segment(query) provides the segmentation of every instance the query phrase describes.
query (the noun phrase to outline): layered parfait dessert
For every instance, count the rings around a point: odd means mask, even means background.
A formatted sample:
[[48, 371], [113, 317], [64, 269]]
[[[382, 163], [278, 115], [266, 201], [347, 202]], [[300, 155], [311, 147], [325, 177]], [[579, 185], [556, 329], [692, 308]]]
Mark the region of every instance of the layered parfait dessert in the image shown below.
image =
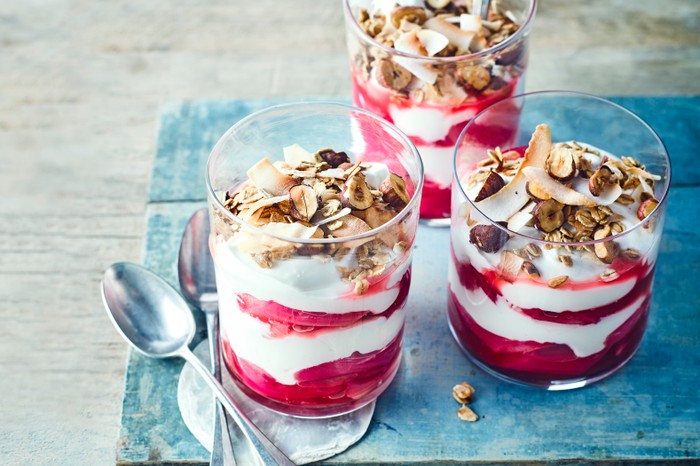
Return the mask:
[[284, 161], [273, 162], [264, 157], [247, 171], [248, 181], [231, 188], [224, 197], [225, 212], [215, 212], [212, 244], [220, 306], [220, 326], [223, 357], [228, 370], [247, 393], [266, 406], [288, 414], [304, 416], [335, 415], [356, 409], [375, 399], [390, 383], [399, 365], [405, 316], [404, 309], [411, 276], [410, 250], [414, 240], [417, 210], [408, 207], [417, 188], [410, 179], [390, 171], [386, 164], [378, 162], [353, 162], [346, 153], [324, 148], [313, 153], [296, 144], [284, 148]]
[[471, 118], [490, 105], [524, 90], [523, 76], [527, 66], [527, 30], [535, 9], [535, 0], [507, 1], [492, 1], [487, 20], [472, 10], [472, 2], [456, 0], [346, 0], [346, 19], [354, 104], [378, 115], [393, 123], [414, 141], [423, 159], [425, 174], [421, 219], [449, 219], [453, 151], [460, 132]]
[[635, 158], [614, 155], [579, 141], [552, 142], [548, 125], [538, 125], [527, 147], [511, 150], [491, 149], [480, 162], [464, 169], [461, 183], [469, 200], [455, 192], [453, 210], [448, 308], [449, 320], [455, 338], [471, 358], [488, 371], [514, 381], [550, 388], [571, 388], [600, 379], [623, 365], [636, 352], [646, 328], [654, 269], [659, 247], [663, 207], [655, 196], [655, 183], [660, 177], [647, 171]]

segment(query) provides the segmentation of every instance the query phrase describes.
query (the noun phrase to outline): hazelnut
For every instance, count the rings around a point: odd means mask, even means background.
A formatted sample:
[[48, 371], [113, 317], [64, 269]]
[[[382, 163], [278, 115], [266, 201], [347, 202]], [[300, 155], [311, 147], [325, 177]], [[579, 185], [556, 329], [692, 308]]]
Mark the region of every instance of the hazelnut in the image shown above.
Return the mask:
[[599, 169], [595, 171], [589, 179], [589, 190], [593, 196], [599, 196], [605, 191], [606, 187], [614, 182], [613, 177], [613, 172], [608, 166], [602, 165]]
[[333, 168], [338, 168], [341, 164], [350, 162], [348, 155], [344, 152], [336, 152], [331, 149], [323, 149], [317, 152], [317, 154], [323, 161], [329, 164]]
[[469, 241], [482, 251], [489, 253], [493, 253], [498, 251], [505, 245], [509, 238], [508, 234], [503, 230], [493, 225], [475, 225], [470, 231], [470, 236]]
[[[617, 256], [618, 248], [617, 244], [614, 241], [610, 240], [594, 244], [594, 250], [596, 255], [603, 263], [608, 264], [612, 263], [615, 257]], [[609, 225], [605, 225], [605, 226], [595, 231], [594, 236], [594, 240], [600, 240], [612, 236], [612, 231]]]
[[504, 180], [497, 173], [492, 170], [484, 182], [482, 187], [473, 201], [478, 202], [491, 196], [502, 189], [505, 185]]
[[551, 199], [551, 195], [538, 184], [527, 181], [525, 187], [525, 189], [528, 195], [534, 199], [539, 200], [547, 200]]
[[545, 168], [548, 174], [553, 178], [562, 182], [567, 182], [574, 178], [576, 171], [576, 165], [574, 157], [570, 149], [560, 146], [553, 149], [548, 156], [545, 162]]
[[659, 203], [656, 199], [650, 198], [643, 201], [640, 205], [637, 211], [637, 217], [641, 220], [645, 219], [655, 210]]
[[390, 16], [391, 21], [395, 28], [399, 29], [401, 25], [402, 20], [417, 24], [423, 24], [427, 18], [426, 12], [424, 8], [416, 6], [398, 6], [391, 11]]
[[349, 178], [346, 182], [341, 194], [341, 201], [343, 206], [358, 210], [364, 210], [372, 206], [374, 202], [372, 194], [362, 174], [358, 173]]
[[376, 77], [379, 84], [389, 89], [396, 90], [400, 90], [408, 86], [412, 79], [412, 74], [406, 69], [401, 66], [386, 59], [381, 59], [377, 65], [376, 72]]
[[289, 197], [290, 215], [296, 219], [305, 222], [309, 222], [311, 218], [316, 212], [318, 208], [318, 201], [314, 189], [308, 185], [300, 184], [292, 187], [289, 191]]
[[550, 200], [541, 201], [537, 203], [533, 210], [533, 216], [536, 227], [540, 230], [547, 233], [554, 231], [560, 228], [565, 223], [564, 205], [553, 199], [548, 199]]
[[405, 181], [400, 176], [393, 173], [390, 173], [384, 181], [380, 184], [379, 191], [382, 193], [382, 197], [385, 202], [398, 210], [400, 210], [407, 205], [410, 200], [410, 198], [406, 190]]

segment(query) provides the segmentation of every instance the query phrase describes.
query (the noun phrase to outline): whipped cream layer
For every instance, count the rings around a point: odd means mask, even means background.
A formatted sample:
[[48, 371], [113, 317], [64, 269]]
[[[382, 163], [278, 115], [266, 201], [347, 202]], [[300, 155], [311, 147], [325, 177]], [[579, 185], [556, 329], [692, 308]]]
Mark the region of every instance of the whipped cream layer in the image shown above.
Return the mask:
[[235, 350], [236, 356], [258, 366], [281, 384], [292, 385], [297, 383], [295, 374], [301, 370], [349, 357], [355, 353], [365, 354], [382, 349], [398, 336], [403, 327], [405, 319], [405, 311], [401, 308], [390, 314], [388, 318], [380, 316], [368, 319], [359, 324], [316, 333], [311, 337], [300, 334], [292, 334], [279, 338], [270, 336], [270, 325], [238, 310], [235, 291], [226, 290], [221, 297], [220, 324], [223, 338], [229, 341]]

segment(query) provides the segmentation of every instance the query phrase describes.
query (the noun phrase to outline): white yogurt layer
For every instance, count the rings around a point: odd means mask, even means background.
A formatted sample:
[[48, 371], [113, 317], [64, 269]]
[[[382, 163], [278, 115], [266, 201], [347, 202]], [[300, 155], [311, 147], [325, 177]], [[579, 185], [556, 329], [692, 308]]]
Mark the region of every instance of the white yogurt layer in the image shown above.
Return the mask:
[[[448, 278], [452, 291], [460, 305], [464, 308], [480, 327], [498, 336], [515, 341], [533, 341], [539, 343], [551, 343], [567, 345], [579, 357], [586, 357], [602, 351], [605, 347], [605, 340], [637, 311], [647, 297], [646, 293], [638, 297], [633, 303], [616, 313], [603, 318], [598, 323], [585, 325], [567, 324], [536, 320], [513, 309], [500, 295], [494, 304], [480, 288], [474, 291], [468, 290], [459, 284], [459, 277], [452, 261], [449, 268]], [[542, 287], [532, 286], [531, 294], [542, 292]], [[589, 290], [588, 295], [596, 293]]]
[[281, 384], [292, 385], [296, 384], [295, 374], [301, 370], [348, 357], [357, 352], [365, 354], [382, 349], [398, 336], [404, 324], [405, 312], [402, 308], [394, 312], [389, 318], [378, 317], [352, 327], [329, 330], [306, 337], [293, 334], [283, 337], [271, 337], [269, 325], [249, 315], [239, 311], [234, 290], [225, 289], [220, 292], [220, 323], [223, 338], [228, 339], [237, 356], [261, 368]]
[[[226, 242], [219, 240], [215, 242], [214, 249], [218, 290], [228, 290], [238, 293], [247, 293], [260, 300], [271, 301], [295, 309], [308, 312], [323, 312], [333, 314], [340, 314], [358, 311], [383, 312], [398, 298], [400, 287], [395, 285], [379, 292], [365, 295], [356, 295], [353, 291], [353, 285], [344, 281], [337, 267], [349, 265], [349, 261], [353, 260], [352, 253], [346, 255], [342, 262], [330, 261], [325, 263], [312, 257], [297, 257], [275, 262], [271, 268], [261, 268], [249, 255], [238, 248], [236, 234]], [[398, 283], [409, 264], [407, 260], [391, 275], [390, 283]]]
[[426, 180], [435, 182], [442, 187], [448, 187], [451, 185], [454, 148], [448, 147], [417, 145], [417, 148], [421, 156], [423, 162], [424, 172]]
[[390, 103], [388, 109], [390, 115], [395, 125], [409, 136], [417, 137], [427, 143], [433, 143], [442, 140], [446, 137], [453, 126], [467, 121], [474, 117], [476, 113], [476, 108], [468, 108], [459, 112], [446, 111], [451, 107], [440, 108], [422, 107], [418, 106], [410, 108], [395, 105]]

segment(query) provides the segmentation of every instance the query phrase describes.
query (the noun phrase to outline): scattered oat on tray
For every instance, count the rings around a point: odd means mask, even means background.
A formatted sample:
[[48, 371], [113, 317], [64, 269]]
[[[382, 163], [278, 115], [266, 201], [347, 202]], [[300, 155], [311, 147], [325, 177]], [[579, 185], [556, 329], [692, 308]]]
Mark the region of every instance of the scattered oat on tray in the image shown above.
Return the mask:
[[452, 394], [454, 399], [462, 405], [457, 411], [457, 415], [461, 420], [469, 422], [476, 422], [480, 417], [467, 405], [472, 401], [475, 391], [474, 387], [465, 381], [454, 386]]

